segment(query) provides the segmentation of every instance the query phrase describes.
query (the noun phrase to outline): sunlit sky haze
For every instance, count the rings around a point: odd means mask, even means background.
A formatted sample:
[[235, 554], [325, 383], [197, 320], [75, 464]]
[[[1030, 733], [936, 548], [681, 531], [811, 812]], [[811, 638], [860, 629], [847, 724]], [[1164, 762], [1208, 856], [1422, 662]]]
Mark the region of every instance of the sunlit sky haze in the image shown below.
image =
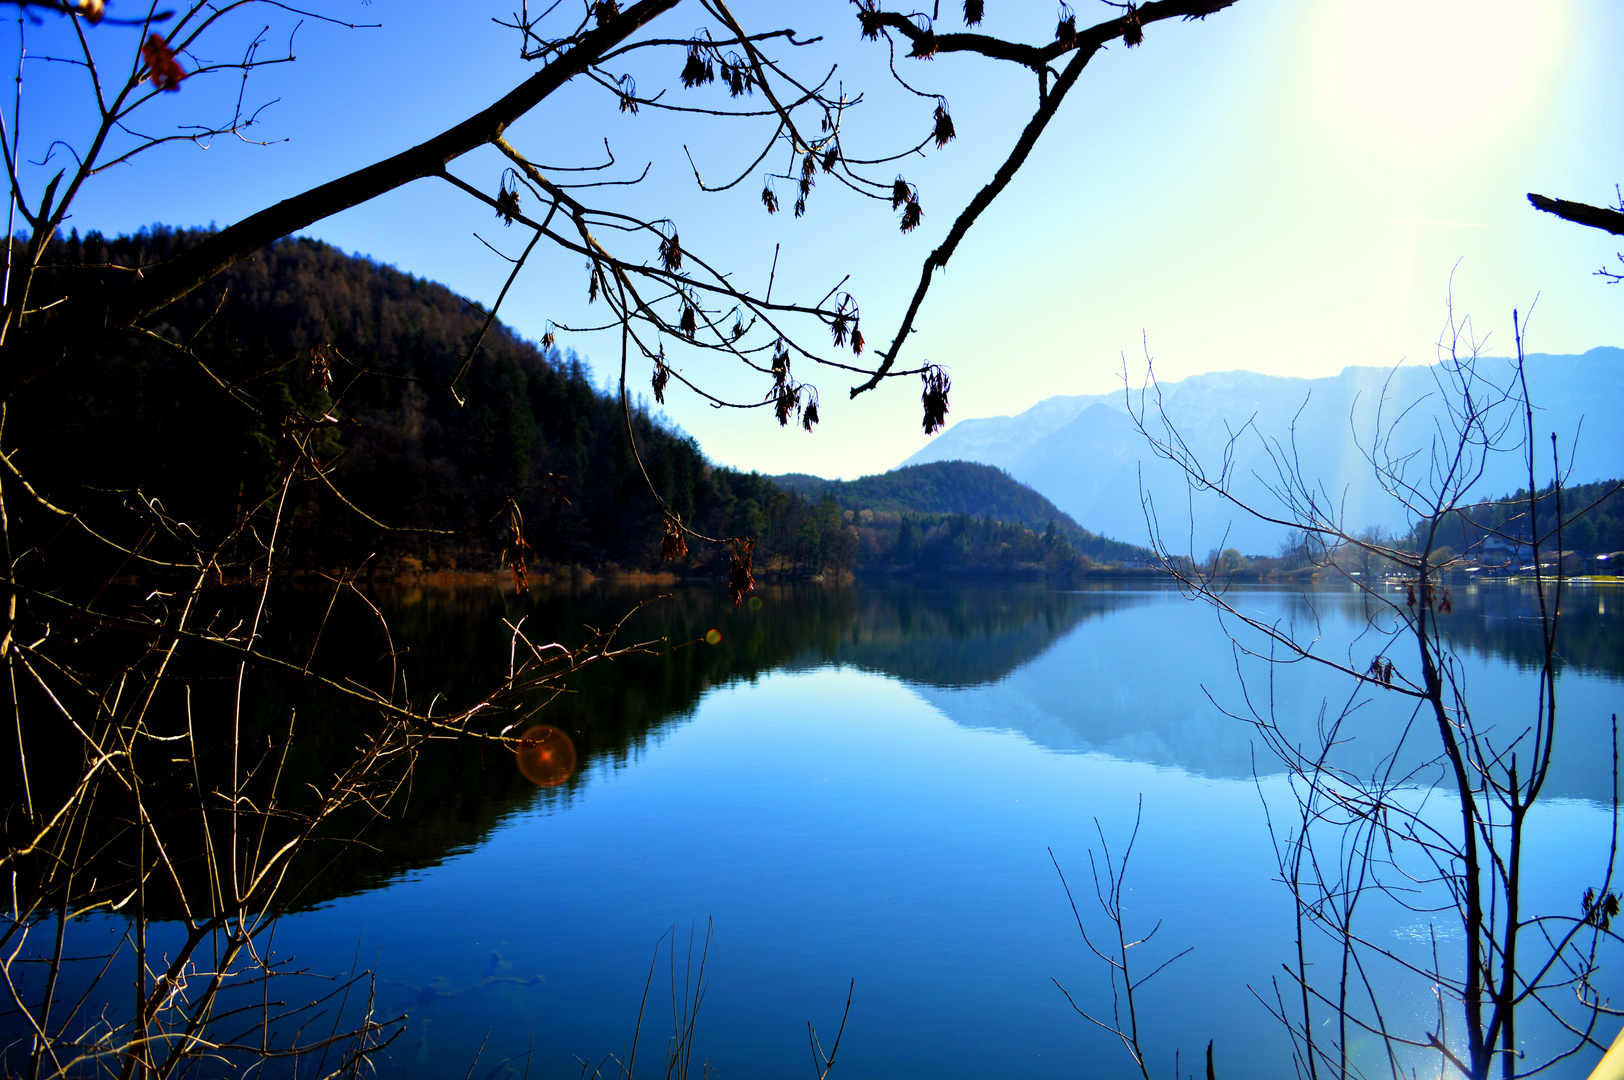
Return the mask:
[[[1140, 49], [1115, 45], [1093, 61], [1015, 183], [979, 222], [935, 285], [903, 360], [943, 363], [954, 379], [951, 420], [1017, 412], [1052, 394], [1107, 392], [1143, 369], [1147, 349], [1163, 379], [1230, 369], [1319, 377], [1349, 366], [1431, 361], [1451, 296], [1496, 354], [1510, 351], [1510, 312], [1538, 299], [1530, 347], [1556, 353], [1624, 343], [1624, 291], [1594, 275], [1622, 246], [1612, 238], [1532, 211], [1525, 192], [1610, 204], [1624, 175], [1624, 109], [1616, 60], [1624, 40], [1624, 6], [1607, 0], [1243, 0], [1203, 22], [1152, 24]], [[618, 208], [672, 217], [688, 247], [760, 291], [779, 245], [774, 297], [818, 298], [847, 273], [871, 344], [889, 343], [927, 254], [1010, 149], [1036, 98], [1030, 75], [970, 56], [897, 62], [916, 86], [948, 97], [960, 138], [898, 166], [922, 190], [924, 225], [904, 237], [889, 206], [820, 185], [804, 219], [764, 215], [755, 177], [721, 196], [698, 193], [684, 146], [708, 181], [736, 176], [761, 149], [762, 123], [619, 112], [611, 95], [584, 83], [572, 86], [512, 129], [515, 144], [550, 165], [601, 162], [608, 138], [620, 180], [651, 166], [644, 184], [601, 196]], [[307, 22], [297, 33], [298, 63], [255, 73], [248, 99], [274, 102], [253, 132], [273, 146], [218, 139], [208, 151], [180, 143], [95, 179], [76, 205], [73, 227], [123, 233], [151, 223], [226, 225], [265, 205], [416, 143], [489, 103], [533, 70], [516, 58], [516, 36], [491, 22], [512, 4], [344, 1], [320, 10], [384, 26], [351, 31]], [[821, 389], [823, 423], [815, 434], [779, 429], [766, 411], [719, 411], [673, 387], [665, 412], [724, 465], [849, 477], [887, 469], [923, 445], [917, 379], [899, 380], [850, 402], [846, 373], [796, 369]], [[507, 251], [523, 242], [441, 181], [425, 181], [312, 226], [306, 233], [446, 285], [482, 303], [493, 300], [507, 269], [473, 234]], [[736, 4], [744, 23], [826, 36], [789, 59], [866, 98], [851, 114], [847, 153], [898, 149], [929, 130], [931, 104], [890, 85], [884, 48], [860, 41], [849, 3]], [[585, 306], [586, 268], [567, 253], [527, 269], [501, 314], [523, 334], [602, 321], [603, 309]], [[25, 88], [25, 157], [39, 161], [49, 140], [83, 132], [85, 99], [77, 73], [34, 65]], [[1020, 0], [988, 0], [988, 31], [1041, 43], [1053, 33], [1053, 8]], [[709, 358], [678, 358], [684, 372], [727, 394], [754, 401], [766, 388]], [[562, 333], [604, 379], [618, 366], [618, 335]], [[674, 83], [680, 52], [627, 60], [645, 92]], [[190, 107], [228, 108], [236, 90], [222, 82], [158, 103], [178, 119]], [[493, 190], [503, 161], [481, 151], [453, 166], [471, 182]], [[695, 11], [684, 6], [653, 27], [664, 36], [691, 35]], [[48, 50], [60, 26], [31, 27], [30, 55]], [[714, 87], [685, 92], [676, 84], [671, 100], [724, 100]], [[1079, 3], [1080, 23], [1111, 17], [1104, 4]], [[36, 190], [54, 164], [28, 173]]]

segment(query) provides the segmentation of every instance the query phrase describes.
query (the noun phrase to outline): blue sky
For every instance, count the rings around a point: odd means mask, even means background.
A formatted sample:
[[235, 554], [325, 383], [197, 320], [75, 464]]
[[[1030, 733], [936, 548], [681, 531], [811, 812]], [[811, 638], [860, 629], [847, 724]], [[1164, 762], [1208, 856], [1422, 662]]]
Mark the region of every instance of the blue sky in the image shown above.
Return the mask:
[[[1152, 25], [1141, 48], [1113, 47], [1092, 62], [1026, 167], [939, 276], [904, 358], [945, 364], [954, 379], [952, 419], [1017, 412], [1052, 394], [1106, 391], [1143, 366], [1147, 347], [1164, 379], [1229, 368], [1316, 377], [1351, 365], [1430, 361], [1450, 296], [1500, 354], [1510, 349], [1510, 312], [1539, 298], [1530, 341], [1537, 351], [1568, 352], [1624, 343], [1624, 289], [1594, 276], [1624, 244], [1531, 210], [1526, 191], [1609, 204], [1624, 173], [1624, 106], [1615, 59], [1624, 36], [1624, 6], [1603, 0], [1245, 0], [1203, 22]], [[848, 273], [870, 343], [889, 342], [927, 254], [1010, 148], [1036, 96], [1030, 76], [972, 57], [897, 62], [915, 84], [948, 98], [960, 138], [899, 167], [922, 190], [924, 225], [903, 236], [889, 207], [821, 184], [802, 219], [763, 213], [755, 178], [720, 196], [697, 192], [684, 146], [709, 181], [746, 167], [769, 132], [759, 122], [618, 111], [612, 97], [589, 84], [570, 86], [512, 129], [515, 144], [554, 166], [600, 162], [608, 138], [622, 179], [650, 168], [643, 185], [597, 192], [603, 206], [673, 218], [687, 247], [761, 290], [778, 247], [774, 297], [816, 299]], [[420, 141], [486, 105], [534, 70], [516, 56], [516, 35], [492, 23], [514, 4], [335, 0], [312, 10], [381, 27], [349, 30], [306, 20], [293, 39], [297, 63], [256, 71], [245, 92], [250, 105], [272, 101], [251, 133], [271, 146], [218, 138], [206, 149], [180, 142], [94, 178], [74, 207], [73, 227], [123, 233], [146, 224], [218, 225]], [[823, 391], [819, 431], [780, 430], [767, 412], [716, 411], [674, 385], [665, 411], [722, 464], [849, 477], [887, 469], [924, 444], [915, 378], [848, 402], [849, 375], [797, 370]], [[441, 181], [425, 181], [312, 226], [307, 233], [490, 302], [508, 269], [476, 237], [515, 251], [523, 239]], [[892, 85], [883, 47], [860, 41], [848, 2], [736, 4], [747, 26], [825, 35], [787, 60], [865, 96], [846, 126], [847, 154], [890, 151], [924, 136], [933, 105]], [[24, 78], [24, 157], [39, 161], [53, 139], [82, 140], [89, 115], [83, 70], [31, 60]], [[584, 263], [550, 254], [526, 269], [502, 313], [523, 335], [603, 317], [586, 305]], [[239, 84], [223, 75], [155, 101], [149, 129], [227, 114]], [[988, 0], [988, 31], [1041, 43], [1054, 32], [1050, 4]], [[674, 79], [683, 57], [673, 50], [626, 60], [644, 93], [669, 85], [672, 101], [724, 103], [717, 86], [684, 92]], [[284, 47], [295, 18], [252, 8], [221, 28], [218, 58], [236, 54], [269, 21], [264, 55]], [[672, 349], [682, 371], [724, 394], [755, 400], [766, 387], [711, 358]], [[560, 334], [605, 377], [618, 359], [618, 336]], [[469, 182], [494, 191], [502, 160], [482, 150], [453, 166]], [[26, 27], [30, 57], [65, 47], [63, 22]], [[660, 36], [686, 37], [704, 22], [687, 4], [654, 25]], [[134, 34], [103, 25], [97, 47], [129, 55]], [[1103, 3], [1080, 3], [1082, 24], [1110, 16]], [[26, 168], [24, 184], [37, 191], [54, 166]], [[957, 4], [944, 4], [942, 26], [955, 29]], [[15, 62], [16, 28], [3, 34]]]

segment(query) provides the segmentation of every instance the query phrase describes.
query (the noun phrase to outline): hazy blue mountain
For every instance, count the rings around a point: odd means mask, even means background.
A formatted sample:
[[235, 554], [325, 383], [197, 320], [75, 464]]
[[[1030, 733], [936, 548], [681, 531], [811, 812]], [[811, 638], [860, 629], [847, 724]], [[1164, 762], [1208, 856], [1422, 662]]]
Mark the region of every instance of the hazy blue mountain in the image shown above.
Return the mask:
[[[1293, 456], [1302, 475], [1315, 482], [1321, 504], [1338, 507], [1346, 523], [1356, 529], [1378, 525], [1395, 531], [1408, 526], [1405, 509], [1374, 480], [1364, 454], [1380, 434], [1394, 457], [1414, 453], [1406, 475], [1414, 482], [1426, 481], [1430, 447], [1440, 430], [1450, 430], [1448, 406], [1456, 403], [1432, 365], [1391, 369], [1351, 367], [1332, 377], [1305, 380], [1240, 371], [1212, 373], [1160, 385], [1161, 413], [1206, 467], [1219, 470], [1232, 434], [1239, 433], [1232, 455], [1237, 494], [1270, 513], [1280, 510], [1267, 488], [1280, 480], [1269, 447]], [[1284, 528], [1253, 520], [1209, 492], [1190, 494], [1178, 469], [1153, 454], [1131, 418], [1128, 395], [1118, 394], [1053, 397], [1016, 416], [960, 421], [903, 464], [960, 459], [996, 465], [1043, 494], [1088, 529], [1140, 544], [1149, 537], [1140, 490], [1152, 497], [1164, 535], [1175, 551], [1194, 546], [1198, 555], [1221, 542], [1250, 553], [1272, 553], [1284, 535]], [[1579, 356], [1532, 355], [1526, 364], [1542, 460], [1539, 483], [1550, 481], [1549, 434], [1558, 433], [1563, 465], [1575, 483], [1617, 475], [1624, 465], [1624, 350], [1603, 346]], [[1484, 463], [1476, 494], [1499, 495], [1526, 486], [1526, 466], [1516, 454], [1497, 454]], [[1512, 374], [1509, 360], [1480, 359], [1478, 372], [1503, 384]], [[1152, 430], [1166, 432], [1151, 396]], [[1496, 419], [1514, 422], [1513, 410], [1501, 409]], [[1130, 398], [1136, 411], [1143, 400], [1136, 389]]]

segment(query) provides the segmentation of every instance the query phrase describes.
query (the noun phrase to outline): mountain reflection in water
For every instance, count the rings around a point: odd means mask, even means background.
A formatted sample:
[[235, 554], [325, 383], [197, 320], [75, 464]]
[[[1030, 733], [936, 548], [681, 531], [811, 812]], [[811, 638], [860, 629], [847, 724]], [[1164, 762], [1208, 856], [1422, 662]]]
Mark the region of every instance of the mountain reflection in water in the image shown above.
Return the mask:
[[[657, 652], [586, 670], [535, 718], [565, 735], [578, 759], [569, 770], [528, 770], [548, 782], [538, 789], [508, 751], [470, 741], [441, 743], [416, 766], [410, 801], [370, 835], [374, 848], [353, 851], [310, 886], [309, 905], [374, 886], [477, 846], [502, 820], [533, 806], [567, 805], [598, 767], [624, 768], [669, 726], [685, 720], [708, 689], [780, 670], [840, 665], [900, 679], [963, 727], [1015, 730], [1042, 747], [1173, 766], [1201, 776], [1236, 778], [1274, 771], [1250, 726], [1218, 710], [1246, 711], [1234, 655], [1213, 611], [1155, 583], [1065, 591], [1039, 588], [769, 587], [759, 590], [760, 603], [734, 609], [721, 589], [681, 588], [626, 620], [619, 642], [665, 640]], [[490, 589], [436, 589], [396, 586], [374, 589], [414, 687], [435, 686], [454, 705], [472, 698], [505, 670], [510, 642], [506, 623], [521, 621], [534, 641], [576, 641], [592, 627], [613, 626], [652, 591], [600, 587], [516, 596]], [[1584, 744], [1611, 745], [1608, 724], [1624, 662], [1608, 600], [1624, 604], [1624, 594], [1570, 588], [1563, 603], [1563, 728], [1548, 794], [1601, 799], [1612, 791], [1607, 756], [1563, 751]], [[1508, 730], [1526, 721], [1527, 669], [1538, 664], [1540, 643], [1532, 590], [1498, 583], [1458, 590], [1448, 624], [1476, 702]], [[1318, 637], [1317, 651], [1363, 667], [1381, 644], [1357, 639], [1370, 601], [1353, 591], [1250, 588], [1232, 593], [1236, 606]], [[1293, 739], [1312, 738], [1324, 702], [1334, 713], [1348, 698], [1348, 679], [1314, 664], [1282, 668], [1273, 690], [1276, 718]], [[1340, 761], [1366, 767], [1389, 748], [1410, 716], [1403, 698], [1381, 694], [1366, 701]], [[359, 618], [353, 627], [329, 628], [322, 655], [329, 664], [374, 664], [384, 647], [378, 632]], [[1433, 751], [1419, 735], [1407, 746], [1406, 767], [1420, 767]], [[1254, 691], [1267, 685], [1266, 664], [1239, 659]], [[288, 704], [272, 692], [259, 696], [267, 719]], [[286, 597], [284, 605], [326, 603], [314, 594]], [[704, 643], [709, 630], [720, 631], [720, 643]], [[1405, 651], [1391, 650], [1402, 671]]]

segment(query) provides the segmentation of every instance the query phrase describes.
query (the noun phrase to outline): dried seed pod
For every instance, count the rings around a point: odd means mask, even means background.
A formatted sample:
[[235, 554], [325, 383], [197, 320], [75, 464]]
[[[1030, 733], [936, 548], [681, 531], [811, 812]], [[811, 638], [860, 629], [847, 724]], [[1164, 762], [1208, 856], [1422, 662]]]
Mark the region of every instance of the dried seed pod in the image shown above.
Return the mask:
[[825, 172], [833, 172], [838, 160], [838, 150], [836, 146], [832, 145], [824, 153], [822, 161], [822, 167]]
[[910, 185], [899, 175], [894, 182], [891, 194], [892, 209], [895, 210], [914, 197], [911, 191]]
[[967, 26], [979, 25], [983, 21], [984, 11], [984, 0], [964, 0], [963, 10], [964, 14], [964, 20]]
[[923, 426], [926, 434], [931, 435], [944, 426], [946, 414], [949, 410], [948, 396], [951, 386], [950, 380], [943, 369], [936, 365], [928, 365], [922, 373], [923, 390], [921, 399], [924, 412]]
[[694, 338], [697, 332], [697, 314], [692, 304], [685, 303], [679, 323], [679, 329], [682, 334], [690, 339]]
[[1137, 7], [1130, 1], [1127, 7], [1127, 12], [1123, 19], [1124, 25], [1123, 39], [1127, 48], [1135, 47], [1143, 42], [1143, 31], [1142, 22]]
[[819, 420], [818, 403], [813, 399], [805, 408], [802, 415], [802, 429], [810, 433]]
[[541, 343], [544, 351], [552, 349], [556, 341], [556, 337], [554, 331], [550, 328], [542, 335]]
[[619, 15], [619, 7], [616, 0], [600, 0], [592, 6], [599, 28], [604, 27]]
[[910, 199], [906, 204], [900, 223], [900, 228], [903, 233], [909, 233], [920, 224], [922, 219], [922, 209], [917, 199]]
[[956, 137], [956, 132], [953, 121], [947, 110], [945, 99], [939, 99], [933, 117], [933, 136], [939, 149], [944, 148], [947, 143]]
[[589, 302], [595, 302], [598, 296], [600, 281], [600, 274], [598, 268], [595, 264], [589, 264]]
[[1438, 610], [1440, 614], [1448, 614], [1452, 613], [1452, 600], [1449, 590], [1445, 588]]
[[736, 341], [744, 335], [746, 330], [741, 321], [737, 317], [735, 323], [731, 330], [731, 340]]
[[729, 595], [736, 608], [742, 605], [745, 596], [755, 588], [752, 572], [753, 554], [755, 542], [753, 538], [735, 538], [732, 542], [733, 551], [730, 556]]
[[711, 60], [699, 42], [690, 43], [686, 62], [681, 72], [681, 78], [685, 88], [692, 88], [713, 81], [715, 74]]
[[851, 345], [854, 355], [861, 355], [864, 347], [864, 338], [860, 330], [854, 327], [851, 337]]
[[778, 209], [778, 201], [775, 194], [770, 185], [765, 185], [761, 195], [761, 200], [766, 209], [769, 214], [776, 213]]
[[806, 202], [804, 196], [797, 198], [794, 208], [794, 217], [799, 218], [804, 215], [806, 208]]
[[676, 272], [681, 269], [683, 255], [678, 232], [674, 228], [670, 236], [661, 238], [658, 252], [660, 260], [667, 271]]
[[680, 517], [673, 514], [664, 518], [664, 526], [661, 541], [661, 558], [667, 562], [685, 558], [688, 554], [688, 549], [682, 529]]

